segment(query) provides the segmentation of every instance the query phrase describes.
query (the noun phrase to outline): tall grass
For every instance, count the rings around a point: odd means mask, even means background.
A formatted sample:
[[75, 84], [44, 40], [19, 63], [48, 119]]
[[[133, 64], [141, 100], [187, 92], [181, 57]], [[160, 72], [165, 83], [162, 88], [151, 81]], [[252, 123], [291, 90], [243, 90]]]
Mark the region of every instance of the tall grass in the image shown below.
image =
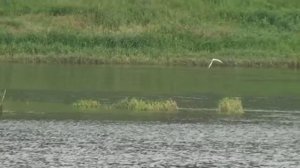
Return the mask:
[[233, 98], [225, 97], [219, 101], [218, 107], [218, 111], [220, 114], [229, 115], [239, 115], [244, 114], [244, 110], [242, 104], [242, 102], [240, 98]]
[[77, 109], [81, 111], [85, 111], [98, 110], [100, 107], [101, 109], [101, 103], [99, 101], [93, 100], [88, 99], [90, 100], [81, 99], [83, 100], [79, 100], [73, 103], [72, 106]]
[[231, 65], [256, 65], [252, 60], [257, 60], [262, 64], [271, 65], [278, 64], [285, 60], [294, 64], [286, 63], [287, 66], [299, 66], [300, 44], [300, 0], [291, 0], [287, 3], [283, 0], [191, 0], [187, 1], [177, 0], [153, 0], [149, 1], [133, 0], [62, 0], [58, 1], [48, 0], [0, 0], [0, 60], [33, 62], [37, 57], [43, 62], [76, 62], [103, 63], [107, 62], [122, 63], [155, 63], [159, 62], [177, 64], [202, 64], [210, 57], [218, 57], [226, 61]]
[[112, 104], [100, 104], [100, 102], [95, 100], [87, 100], [85, 99], [79, 100], [73, 103], [72, 106], [76, 109], [80, 111], [102, 111], [100, 110], [109, 111], [114, 111], [118, 110], [134, 112], [177, 112], [178, 108], [177, 103], [173, 100], [144, 100], [136, 98], [132, 98], [128, 99], [129, 98], [125, 98], [123, 99], [118, 101]]
[[3, 104], [6, 94], [6, 89], [5, 89], [2, 94], [0, 104], [0, 117], [2, 115], [3, 111]]
[[177, 103], [175, 101], [171, 100], [165, 100], [155, 101], [145, 100], [134, 98], [128, 99], [126, 98], [112, 105], [112, 108], [124, 110], [126, 110], [138, 112], [176, 112], [178, 109]]

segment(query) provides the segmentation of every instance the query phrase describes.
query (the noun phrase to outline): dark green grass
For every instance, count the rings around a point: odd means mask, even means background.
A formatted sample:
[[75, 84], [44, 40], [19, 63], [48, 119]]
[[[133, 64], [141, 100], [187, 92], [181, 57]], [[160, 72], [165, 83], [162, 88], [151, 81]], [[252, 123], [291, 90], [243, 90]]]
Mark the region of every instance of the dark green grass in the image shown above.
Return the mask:
[[48, 0], [25, 0], [21, 1], [15, 0], [0, 0], [0, 60], [5, 61], [28, 62], [86, 63], [103, 63], [174, 64], [205, 65], [211, 57], [217, 57], [225, 61], [225, 66], [241, 65], [246, 66], [279, 66], [299, 67], [300, 59], [300, 1], [294, 0], [287, 2], [283, 0], [191, 0], [187, 1], [177, 0], [153, 0], [149, 1], [139, 0], [62, 0], [58, 1]]

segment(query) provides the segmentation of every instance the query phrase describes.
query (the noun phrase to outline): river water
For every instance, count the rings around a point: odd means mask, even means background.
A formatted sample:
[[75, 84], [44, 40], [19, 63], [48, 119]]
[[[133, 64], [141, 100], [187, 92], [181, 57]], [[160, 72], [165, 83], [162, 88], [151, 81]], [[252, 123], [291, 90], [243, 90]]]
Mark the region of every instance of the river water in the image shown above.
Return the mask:
[[[300, 167], [300, 71], [284, 69], [249, 69], [215, 68], [209, 70], [205, 68], [134, 66], [34, 65], [10, 64], [0, 64], [0, 89], [7, 89], [7, 93], [0, 122], [0, 167], [141, 167]], [[77, 113], [72, 107], [73, 102], [80, 99], [96, 99], [105, 103], [110, 103], [125, 97], [137, 97], [145, 99], [161, 99], [170, 98], [175, 100], [180, 108], [179, 112], [174, 114], [141, 113], [125, 112]], [[242, 116], [218, 116], [215, 111], [218, 102], [222, 97], [241, 97], [246, 113]]]
[[66, 121], [25, 120], [5, 120], [0, 122], [0, 161], [1, 167], [298, 167], [300, 163], [299, 159], [300, 153], [299, 139], [300, 135], [299, 130], [299, 123], [280, 122], [234, 121], [223, 121], [190, 123], [140, 122], [133, 122], [117, 121], [119, 122], [82, 121], [64, 120]]

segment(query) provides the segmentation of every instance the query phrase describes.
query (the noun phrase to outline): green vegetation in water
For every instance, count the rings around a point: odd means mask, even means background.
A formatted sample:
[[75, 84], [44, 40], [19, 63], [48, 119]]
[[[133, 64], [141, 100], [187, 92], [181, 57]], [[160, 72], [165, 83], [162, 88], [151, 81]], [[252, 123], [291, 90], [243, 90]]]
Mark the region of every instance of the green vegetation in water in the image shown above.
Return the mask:
[[224, 61], [223, 66], [277, 66], [300, 67], [300, 0], [289, 0], [287, 4], [285, 0], [198, 0], [151, 0], [147, 1], [135, 0], [65, 0], [61, 1], [45, 0], [28, 0], [24, 1], [16, 0], [0, 0], [0, 61], [60, 63], [90, 63], [99, 64], [108, 63], [131, 64], [178, 64], [207, 66], [210, 59], [216, 57]]
[[74, 105], [72, 106], [81, 111], [85, 111], [96, 110], [101, 108], [101, 103], [99, 101], [93, 100], [85, 100], [81, 99], [83, 100], [79, 100], [75, 102], [71, 105]]
[[244, 114], [244, 110], [243, 108], [241, 99], [236, 97], [234, 98], [233, 98], [226, 97], [219, 101], [218, 107], [218, 111], [220, 114], [229, 115], [239, 115]]
[[134, 98], [130, 98], [132, 99], [125, 98], [115, 103], [108, 105], [103, 105], [98, 102], [99, 101], [93, 100], [80, 100], [74, 103], [73, 102], [73, 107], [81, 111], [93, 111], [97, 110], [102, 111], [100, 110], [111, 111], [120, 110], [138, 112], [176, 112], [178, 108], [177, 104], [175, 101], [171, 100], [163, 100], [157, 101], [149, 100], [145, 100]]
[[6, 89], [5, 89], [2, 94], [2, 96], [0, 104], [0, 117], [3, 112], [3, 104], [6, 94]]
[[177, 103], [173, 100], [164, 100], [156, 101], [144, 100], [135, 98], [131, 98], [131, 99], [126, 98], [112, 105], [112, 108], [124, 110], [134, 111], [138, 112], [142, 111], [155, 112], [176, 112], [178, 109]]

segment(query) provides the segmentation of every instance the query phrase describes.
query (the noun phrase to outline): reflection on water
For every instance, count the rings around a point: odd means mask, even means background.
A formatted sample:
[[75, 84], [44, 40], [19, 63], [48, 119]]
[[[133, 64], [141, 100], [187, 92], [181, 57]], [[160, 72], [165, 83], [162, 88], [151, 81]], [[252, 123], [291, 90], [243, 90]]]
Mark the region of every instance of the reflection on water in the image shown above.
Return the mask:
[[4, 167], [295, 167], [299, 166], [299, 159], [300, 155], [299, 148], [299, 124], [273, 124], [269, 122], [245, 122], [232, 120], [213, 122], [180, 123], [142, 122], [124, 122], [76, 121], [66, 120], [62, 121], [32, 120], [2, 120], [0, 123], [0, 164]]

